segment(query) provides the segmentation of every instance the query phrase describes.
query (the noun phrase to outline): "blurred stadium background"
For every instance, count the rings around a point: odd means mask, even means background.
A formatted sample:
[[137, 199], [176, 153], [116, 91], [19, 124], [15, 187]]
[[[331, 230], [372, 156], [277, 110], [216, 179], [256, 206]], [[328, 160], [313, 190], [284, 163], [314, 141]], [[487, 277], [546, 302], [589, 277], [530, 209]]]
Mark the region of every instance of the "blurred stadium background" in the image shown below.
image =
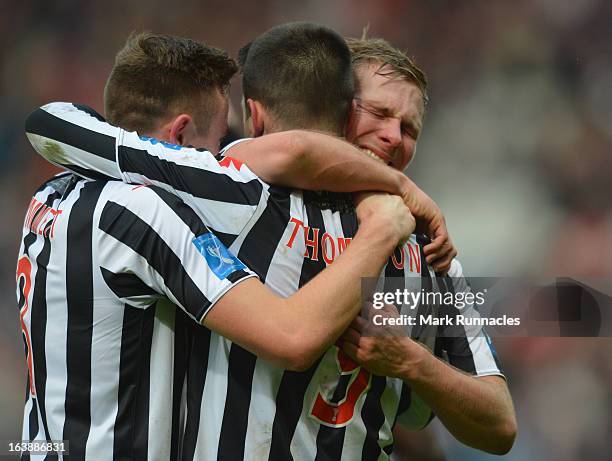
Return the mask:
[[[0, 440], [20, 438], [26, 370], [14, 291], [14, 269], [23, 217], [32, 191], [56, 170], [34, 154], [23, 133], [24, 116], [36, 107], [53, 100], [79, 101], [102, 111], [102, 90], [116, 52], [131, 31], [144, 29], [193, 37], [227, 49], [234, 57], [242, 44], [273, 25], [288, 20], [310, 20], [327, 24], [347, 36], [359, 36], [364, 25], [369, 24], [371, 35], [380, 35], [412, 54], [429, 75], [431, 100], [417, 155], [407, 172], [442, 206], [466, 272], [475, 275], [527, 274], [574, 275], [611, 278], [612, 272], [612, 113], [612, 3], [605, 0], [478, 2], [376, 0], [350, 1], [304, 0], [298, 3], [276, 0], [191, 0], [173, 4], [162, 0], [88, 1], [73, 0], [37, 1], [0, 0], [0, 202], [3, 217], [0, 221], [0, 372]], [[520, 434], [507, 460], [612, 460], [612, 342], [608, 339], [512, 339], [496, 340], [517, 408]], [[429, 430], [448, 460], [484, 460], [490, 457], [456, 444], [438, 424]], [[240, 88], [235, 84], [232, 97], [237, 104]], [[423, 459], [444, 459], [432, 453]]]

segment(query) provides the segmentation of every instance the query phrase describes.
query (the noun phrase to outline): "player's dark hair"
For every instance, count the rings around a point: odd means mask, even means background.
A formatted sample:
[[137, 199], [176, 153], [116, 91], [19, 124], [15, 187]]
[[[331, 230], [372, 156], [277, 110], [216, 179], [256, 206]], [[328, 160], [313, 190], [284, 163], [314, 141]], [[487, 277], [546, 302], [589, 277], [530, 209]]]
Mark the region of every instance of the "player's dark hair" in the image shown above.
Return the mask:
[[117, 53], [114, 66], [107, 81], [104, 93], [105, 114], [109, 122], [127, 129], [142, 132], [153, 130], [161, 120], [186, 111], [198, 117], [196, 125], [203, 135], [207, 133], [213, 113], [217, 108], [217, 90], [224, 94], [229, 86], [230, 80], [237, 70], [236, 62], [224, 51], [187, 38], [146, 32], [131, 35], [122, 49]]
[[354, 83], [349, 50], [343, 38], [330, 28], [311, 23], [287, 23], [275, 27], [264, 33], [240, 50], [239, 61], [241, 67], [244, 97], [259, 101], [271, 114], [282, 129], [308, 128], [329, 131], [340, 134], [344, 128], [354, 94]]

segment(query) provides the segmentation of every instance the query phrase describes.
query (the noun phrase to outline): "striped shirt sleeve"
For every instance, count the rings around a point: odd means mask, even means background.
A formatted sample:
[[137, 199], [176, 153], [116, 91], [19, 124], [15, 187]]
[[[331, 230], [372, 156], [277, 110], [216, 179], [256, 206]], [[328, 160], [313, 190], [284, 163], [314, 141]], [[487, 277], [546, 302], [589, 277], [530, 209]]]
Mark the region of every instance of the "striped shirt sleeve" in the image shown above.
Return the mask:
[[207, 150], [174, 145], [111, 126], [92, 110], [86, 107], [67, 103], [58, 102], [48, 104], [34, 111], [26, 120], [26, 133], [35, 150], [50, 162], [91, 179], [121, 179], [125, 182], [135, 184], [153, 184], [178, 195], [216, 232], [237, 236], [261, 207], [265, 208], [269, 197], [268, 185], [259, 179], [247, 166], [236, 160], [227, 157], [219, 161]]
[[[485, 376], [496, 375], [504, 377], [501, 369], [501, 365], [491, 339], [487, 333], [485, 327], [477, 325], [469, 326], [456, 324], [440, 326], [438, 330], [438, 336], [435, 349], [437, 353], [442, 350], [451, 365], [475, 376]], [[448, 275], [444, 280], [448, 289], [454, 293], [471, 293], [472, 289], [464, 275], [462, 267], [459, 261], [455, 259], [452, 263]], [[473, 303], [464, 302], [465, 306], [444, 308], [440, 311], [451, 318], [459, 313], [467, 317], [481, 317]]]
[[26, 135], [36, 151], [48, 161], [88, 179], [100, 179], [121, 178], [116, 161], [116, 140], [121, 130], [108, 124], [93, 110], [84, 106], [75, 105], [70, 103], [56, 102], [47, 105], [33, 111], [27, 118], [25, 124]]
[[[442, 358], [451, 365], [465, 372], [477, 377], [488, 376], [500, 376], [505, 379], [501, 370], [501, 366], [491, 339], [482, 326], [464, 326], [455, 324], [449, 325], [441, 325], [437, 327], [434, 349], [435, 355]], [[407, 404], [398, 408], [397, 422], [411, 430], [422, 430], [432, 421], [435, 415], [431, 409], [407, 384], [402, 383], [402, 396], [406, 395]], [[464, 275], [461, 264], [455, 258], [452, 262], [448, 276], [442, 280], [443, 290], [455, 293], [467, 293], [472, 291]], [[453, 318], [459, 313], [468, 316], [479, 316], [473, 304], [467, 304], [460, 310], [454, 306], [441, 306], [437, 317], [448, 317]]]
[[199, 323], [219, 299], [236, 284], [255, 275], [214, 236], [194, 212], [179, 198], [157, 187], [129, 186], [118, 182], [109, 184], [105, 190], [107, 195], [99, 207], [98, 242], [99, 253], [98, 264], [107, 285], [120, 298], [134, 307], [148, 307], [155, 297], [164, 296], [180, 307], [193, 319]]
[[433, 419], [435, 415], [427, 403], [424, 402], [406, 383], [402, 383], [401, 393], [397, 417], [397, 423], [401, 424], [404, 428], [414, 431], [423, 430]]

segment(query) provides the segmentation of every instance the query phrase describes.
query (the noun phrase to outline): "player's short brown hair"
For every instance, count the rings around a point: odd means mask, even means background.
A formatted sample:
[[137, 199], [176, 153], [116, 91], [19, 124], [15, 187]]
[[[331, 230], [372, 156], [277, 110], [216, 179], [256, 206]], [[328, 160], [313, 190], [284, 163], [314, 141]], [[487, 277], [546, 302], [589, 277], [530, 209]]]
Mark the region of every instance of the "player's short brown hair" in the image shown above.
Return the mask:
[[129, 130], [144, 132], [156, 129], [158, 123], [164, 119], [182, 112], [188, 112], [197, 118], [196, 125], [203, 134], [207, 132], [213, 113], [216, 107], [214, 103], [217, 90], [225, 94], [231, 78], [237, 71], [237, 66], [234, 60], [224, 51], [187, 38], [145, 32], [131, 35], [122, 49], [117, 53], [114, 66], [105, 86], [104, 96], [105, 114], [110, 123]]
[[344, 39], [330, 28], [315, 23], [299, 22], [279, 25], [269, 30], [244, 47], [238, 54], [242, 72], [243, 91], [245, 100], [249, 98], [259, 101], [270, 111], [283, 129], [294, 129], [298, 128], [330, 130], [339, 134], [343, 131], [354, 94], [354, 84], [350, 53]]
[[[427, 90], [428, 86], [426, 75], [406, 53], [395, 47], [385, 40], [381, 38], [371, 38], [367, 37], [366, 30], [360, 39], [352, 38], [347, 39], [347, 43], [351, 52], [353, 65], [355, 70], [362, 64], [376, 63], [379, 64], [378, 73], [382, 75], [387, 75], [401, 78], [416, 85], [421, 91], [426, 105], [429, 99]], [[356, 85], [359, 86], [359, 82], [356, 78]]]

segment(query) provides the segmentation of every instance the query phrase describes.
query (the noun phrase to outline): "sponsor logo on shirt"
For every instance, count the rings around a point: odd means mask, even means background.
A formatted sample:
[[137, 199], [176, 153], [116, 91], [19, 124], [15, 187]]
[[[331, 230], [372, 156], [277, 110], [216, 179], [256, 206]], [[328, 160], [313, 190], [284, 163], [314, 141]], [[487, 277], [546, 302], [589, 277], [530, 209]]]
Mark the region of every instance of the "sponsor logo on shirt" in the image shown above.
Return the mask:
[[203, 255], [208, 265], [214, 274], [220, 279], [224, 279], [232, 273], [238, 270], [243, 270], [247, 267], [231, 253], [215, 235], [211, 233], [207, 233], [194, 238], [193, 243], [201, 254]]

